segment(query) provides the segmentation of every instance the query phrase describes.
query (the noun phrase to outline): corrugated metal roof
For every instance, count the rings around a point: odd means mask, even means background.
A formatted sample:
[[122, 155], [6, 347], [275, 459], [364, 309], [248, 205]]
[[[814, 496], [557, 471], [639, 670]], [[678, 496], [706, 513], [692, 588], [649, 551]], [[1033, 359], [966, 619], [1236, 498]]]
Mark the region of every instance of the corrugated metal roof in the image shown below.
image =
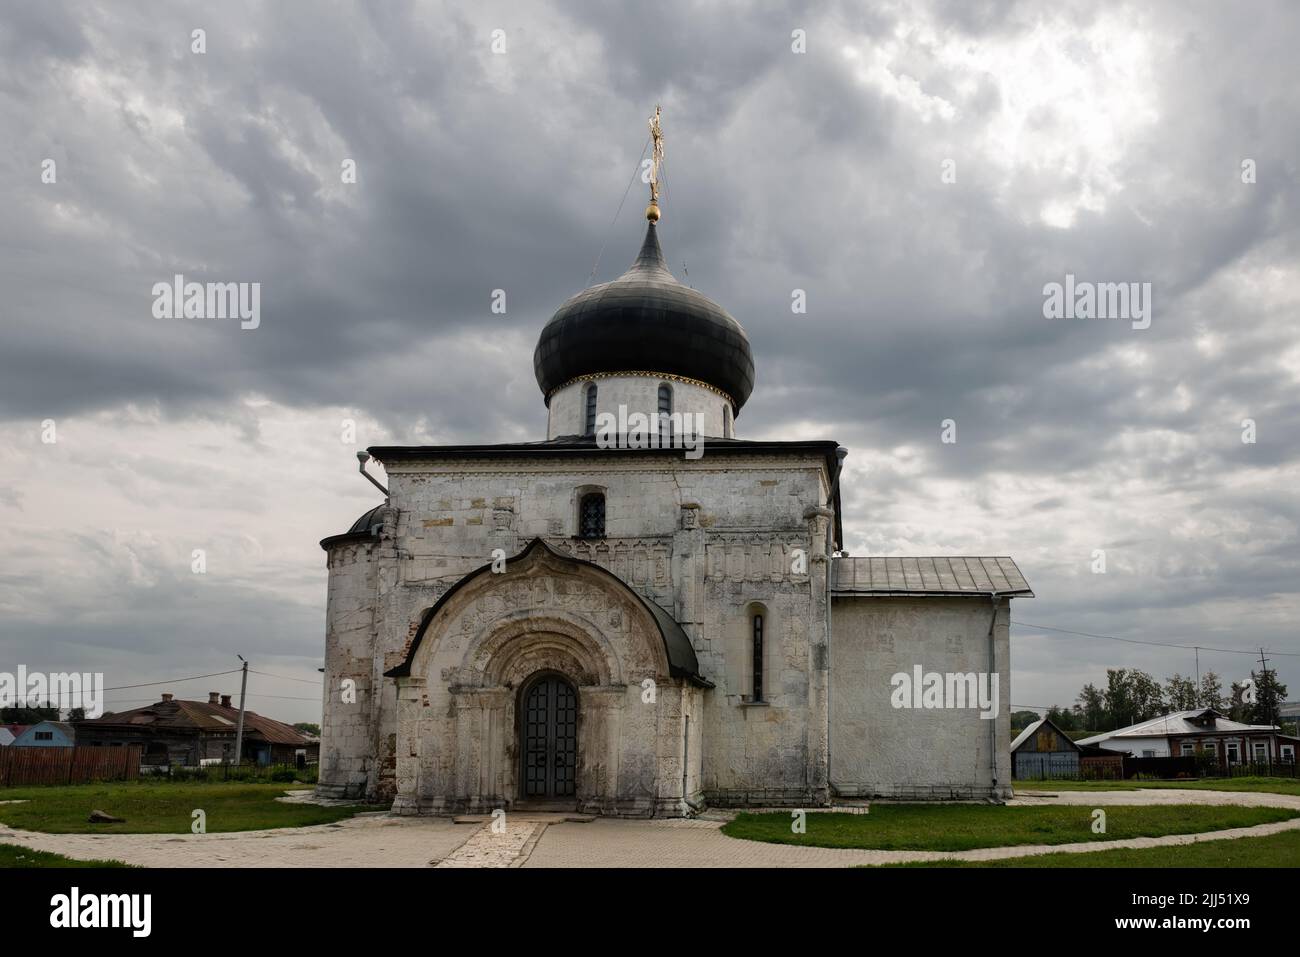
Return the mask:
[[897, 595], [914, 595], [986, 594], [994, 590], [1002, 594], [1034, 597], [1028, 584], [1011, 557], [850, 557], [834, 558], [832, 588], [833, 594], [846, 596]]
[[[1246, 724], [1234, 721], [1211, 709], [1202, 708], [1173, 713], [1113, 731], [1106, 732], [1079, 740], [1077, 744], [1096, 744], [1109, 739], [1120, 738], [1137, 738], [1194, 735], [1233, 732], [1266, 733], [1277, 730], [1274, 726]], [[1209, 724], [1199, 723], [1191, 719], [1202, 719], [1208, 714], [1213, 714], [1213, 719]]]
[[1009, 750], [1014, 753], [1022, 743], [1028, 739], [1047, 719], [1043, 717], [1032, 723], [1021, 732], [1012, 742]]
[[[15, 735], [15, 740], [23, 734], [36, 729], [41, 729], [52, 728], [57, 729], [61, 732], [69, 739], [75, 739], [75, 730], [72, 724], [56, 720], [43, 720], [30, 725], [22, 726], [22, 731]], [[20, 727], [15, 725], [9, 727]]]

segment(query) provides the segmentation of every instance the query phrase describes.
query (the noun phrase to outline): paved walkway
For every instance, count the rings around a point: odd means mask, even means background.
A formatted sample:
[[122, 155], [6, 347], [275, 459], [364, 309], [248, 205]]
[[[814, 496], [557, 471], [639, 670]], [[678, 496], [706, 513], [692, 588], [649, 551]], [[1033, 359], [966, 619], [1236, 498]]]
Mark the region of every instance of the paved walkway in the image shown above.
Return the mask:
[[[829, 867], [944, 859], [989, 860], [1061, 852], [1087, 852], [1115, 848], [1146, 848], [1272, 834], [1300, 828], [1300, 819], [1194, 835], [1054, 845], [1034, 845], [953, 852], [854, 850], [779, 845], [728, 838], [720, 832], [722, 820], [637, 820], [597, 819], [581, 824], [557, 815], [512, 813], [495, 831], [489, 818], [458, 824], [447, 818], [390, 817], [381, 812], [364, 814], [335, 824], [298, 828], [205, 835], [39, 834], [0, 826], [0, 841], [83, 859], [112, 859], [150, 867], [277, 866], [324, 867], [592, 867]], [[1063, 804], [1077, 806], [1188, 804], [1284, 807], [1300, 810], [1300, 797], [1265, 793], [1158, 789], [1138, 791], [1062, 791], [1052, 795], [1024, 794], [1011, 805]]]
[[455, 825], [449, 819], [393, 817], [381, 812], [360, 815], [334, 824], [270, 830], [203, 834], [45, 834], [16, 830], [0, 824], [0, 843], [10, 843], [80, 859], [112, 859], [146, 867], [425, 867], [449, 856], [475, 833], [474, 827]]

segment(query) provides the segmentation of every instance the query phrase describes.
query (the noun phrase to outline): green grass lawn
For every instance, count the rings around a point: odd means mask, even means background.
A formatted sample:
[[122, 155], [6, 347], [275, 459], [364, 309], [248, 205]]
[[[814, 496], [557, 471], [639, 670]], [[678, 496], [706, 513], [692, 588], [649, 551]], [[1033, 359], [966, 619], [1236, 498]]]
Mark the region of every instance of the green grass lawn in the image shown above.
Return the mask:
[[[294, 785], [276, 784], [165, 782], [132, 782], [51, 787], [9, 788], [0, 790], [0, 800], [26, 800], [17, 804], [0, 804], [0, 822], [21, 829], [50, 833], [191, 833], [192, 812], [198, 808], [206, 813], [206, 831], [212, 833], [329, 824], [375, 807], [357, 806], [326, 807], [278, 802], [274, 800]], [[94, 808], [126, 820], [121, 824], [90, 824], [87, 819]]]
[[115, 860], [77, 860], [53, 853], [34, 850], [16, 845], [0, 843], [0, 868], [123, 868], [129, 866]]
[[1183, 805], [1161, 806], [1108, 806], [1106, 834], [1092, 833], [1092, 809], [1085, 806], [1010, 807], [997, 805], [874, 804], [868, 814], [808, 813], [806, 834], [791, 833], [792, 817], [783, 813], [741, 814], [722, 828], [723, 833], [735, 838], [796, 845], [893, 850], [955, 850], [1033, 844], [1058, 844], [1195, 833], [1262, 824], [1300, 816], [1300, 811], [1287, 809]]
[[1082, 853], [1055, 853], [992, 861], [949, 860], [892, 865], [900, 867], [984, 867], [1007, 868], [1228, 868], [1241, 867], [1300, 868], [1300, 831], [1292, 830], [1269, 836], [1201, 842], [1189, 845], [1135, 849], [1126, 848]]
[[1016, 780], [1013, 787], [1017, 793], [1028, 791], [1052, 791], [1164, 789], [1173, 788], [1180, 789], [1265, 792], [1300, 796], [1300, 780], [1288, 778], [1252, 777], [1178, 780], [1077, 781], [1073, 780], [1053, 781]]

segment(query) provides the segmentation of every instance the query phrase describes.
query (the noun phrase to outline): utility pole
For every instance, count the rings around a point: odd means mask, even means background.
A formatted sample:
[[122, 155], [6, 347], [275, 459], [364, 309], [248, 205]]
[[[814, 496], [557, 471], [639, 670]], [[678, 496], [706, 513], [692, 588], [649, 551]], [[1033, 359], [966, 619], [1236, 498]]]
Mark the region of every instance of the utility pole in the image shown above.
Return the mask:
[[235, 755], [235, 762], [238, 766], [242, 762], [242, 744], [245, 708], [245, 697], [248, 669], [248, 663], [242, 656], [237, 654], [243, 663], [242, 670], [240, 700], [237, 728]]

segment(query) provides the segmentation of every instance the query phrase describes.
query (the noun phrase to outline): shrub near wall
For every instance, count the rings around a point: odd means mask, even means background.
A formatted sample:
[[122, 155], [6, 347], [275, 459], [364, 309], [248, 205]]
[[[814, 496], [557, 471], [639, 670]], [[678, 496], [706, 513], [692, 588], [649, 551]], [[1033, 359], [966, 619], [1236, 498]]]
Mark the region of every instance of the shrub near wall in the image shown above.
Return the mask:
[[250, 764], [233, 765], [223, 764], [204, 767], [168, 766], [145, 770], [144, 778], [203, 783], [236, 782], [259, 783], [291, 783], [316, 784], [318, 770], [316, 765], [299, 768], [293, 765], [276, 765], [262, 766]]

